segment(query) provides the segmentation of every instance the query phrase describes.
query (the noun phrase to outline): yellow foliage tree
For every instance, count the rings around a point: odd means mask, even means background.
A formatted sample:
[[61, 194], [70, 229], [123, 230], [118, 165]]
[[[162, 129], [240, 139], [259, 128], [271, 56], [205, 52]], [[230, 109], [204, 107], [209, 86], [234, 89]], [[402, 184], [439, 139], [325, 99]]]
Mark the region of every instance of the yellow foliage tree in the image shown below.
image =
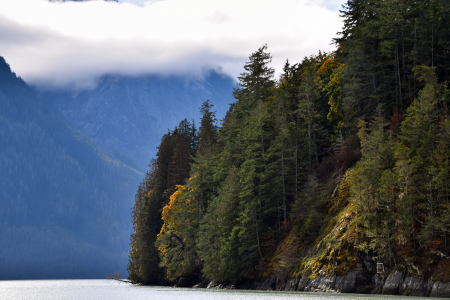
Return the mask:
[[337, 122], [337, 128], [340, 129], [343, 125], [342, 95], [343, 75], [344, 77], [345, 64], [340, 64], [333, 58], [334, 54], [330, 54], [322, 65], [317, 72], [319, 76], [315, 79], [318, 85], [318, 90], [326, 94], [329, 100], [328, 103], [330, 107], [327, 117], [328, 120]]
[[167, 268], [167, 279], [171, 280], [175, 280], [180, 277], [193, 273], [202, 266], [198, 258], [195, 245], [197, 226], [196, 218], [197, 214], [197, 204], [194, 196], [194, 190], [187, 185], [177, 185], [176, 190], [170, 197], [170, 201], [163, 209], [162, 214], [162, 218], [164, 222], [161, 231], [158, 235], [156, 243], [161, 260], [161, 266]]

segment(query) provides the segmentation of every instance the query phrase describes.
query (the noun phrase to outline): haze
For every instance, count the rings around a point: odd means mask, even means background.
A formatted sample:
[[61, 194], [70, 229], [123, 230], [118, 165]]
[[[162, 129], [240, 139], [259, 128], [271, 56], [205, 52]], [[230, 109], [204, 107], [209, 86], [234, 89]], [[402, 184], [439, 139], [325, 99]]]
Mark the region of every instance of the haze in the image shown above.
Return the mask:
[[10, 64], [12, 69], [29, 83], [43, 88], [66, 87], [81, 89], [95, 86], [96, 79], [107, 73], [128, 75], [157, 74], [170, 75], [177, 74], [184, 75], [189, 74], [200, 75], [205, 68], [213, 68], [236, 78], [249, 55], [266, 42], [273, 57], [273, 65], [279, 73], [287, 57], [294, 63], [318, 51], [332, 51], [335, 47], [330, 43], [336, 35], [336, 28], [342, 28], [337, 11], [341, 1], [301, 1], [290, 0], [276, 1], [268, 0], [258, 1], [257, 9], [254, 1], [191, 0], [133, 1], [122, 3], [98, 1], [57, 3], [44, 0], [0, 0], [0, 53]]

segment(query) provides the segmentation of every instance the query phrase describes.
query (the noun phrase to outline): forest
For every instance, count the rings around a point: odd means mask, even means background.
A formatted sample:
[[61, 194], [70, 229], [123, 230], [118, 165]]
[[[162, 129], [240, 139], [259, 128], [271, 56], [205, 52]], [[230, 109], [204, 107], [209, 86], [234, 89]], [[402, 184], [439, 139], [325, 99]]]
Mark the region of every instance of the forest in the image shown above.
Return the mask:
[[14, 73], [3, 57], [0, 57], [0, 236], [0, 280], [64, 278], [104, 278], [109, 273], [120, 271], [125, 273], [127, 264], [128, 236], [132, 232], [128, 217], [134, 190], [143, 174], [118, 161], [113, 159], [97, 147], [92, 141], [71, 126], [61, 113], [41, 99], [37, 98], [28, 84]]
[[268, 45], [263, 45], [250, 55], [238, 80], [239, 87], [233, 91], [234, 100], [220, 126], [210, 101], [205, 101], [200, 110], [202, 117], [199, 129], [186, 120], [162, 137], [156, 158], [150, 162], [149, 169], [136, 194], [132, 217], [134, 229], [128, 267], [129, 279], [135, 283], [150, 284], [173, 283], [183, 278], [205, 278], [219, 282], [236, 282], [268, 277], [289, 278], [307, 275], [313, 278], [320, 274], [344, 274], [356, 268], [362, 255], [367, 255], [389, 271], [400, 269], [425, 278], [450, 280], [450, 274], [435, 274], [438, 264], [450, 254], [450, 207], [449, 198], [450, 118], [447, 82], [450, 69], [450, 2], [442, 0], [348, 0], [340, 12], [344, 25], [335, 38], [336, 51], [329, 53], [319, 52], [294, 63], [287, 60], [279, 78], [275, 78]]

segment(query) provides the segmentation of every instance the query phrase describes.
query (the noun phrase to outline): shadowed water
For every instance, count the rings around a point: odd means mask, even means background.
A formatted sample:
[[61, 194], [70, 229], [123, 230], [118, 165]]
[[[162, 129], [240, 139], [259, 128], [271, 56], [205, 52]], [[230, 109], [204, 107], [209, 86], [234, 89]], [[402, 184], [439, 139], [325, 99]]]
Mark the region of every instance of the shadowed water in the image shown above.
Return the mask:
[[335, 298], [337, 300], [351, 299], [358, 300], [370, 299], [372, 300], [393, 299], [400, 300], [413, 299], [416, 297], [345, 294], [329, 294], [294, 292], [256, 291], [230, 290], [198, 289], [146, 286], [138, 286], [112, 280], [32, 280], [28, 281], [0, 281], [0, 299], [38, 300], [43, 299], [49, 300], [64, 299], [82, 300], [113, 299], [131, 299], [135, 300], [144, 299], [167, 300], [207, 300], [211, 299], [218, 300], [263, 300], [267, 299], [288, 300], [299, 299], [306, 300], [322, 300]]

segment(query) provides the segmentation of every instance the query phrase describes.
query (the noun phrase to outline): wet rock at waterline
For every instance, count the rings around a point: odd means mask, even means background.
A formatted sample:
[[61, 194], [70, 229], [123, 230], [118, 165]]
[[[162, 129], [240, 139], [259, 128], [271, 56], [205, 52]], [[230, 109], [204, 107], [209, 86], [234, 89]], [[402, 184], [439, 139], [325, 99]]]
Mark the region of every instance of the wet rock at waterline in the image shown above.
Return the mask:
[[396, 270], [397, 271], [392, 272], [387, 278], [383, 287], [382, 294], [393, 295], [398, 295], [399, 293], [399, 288], [401, 284], [403, 281], [403, 277], [404, 273], [400, 271]]

